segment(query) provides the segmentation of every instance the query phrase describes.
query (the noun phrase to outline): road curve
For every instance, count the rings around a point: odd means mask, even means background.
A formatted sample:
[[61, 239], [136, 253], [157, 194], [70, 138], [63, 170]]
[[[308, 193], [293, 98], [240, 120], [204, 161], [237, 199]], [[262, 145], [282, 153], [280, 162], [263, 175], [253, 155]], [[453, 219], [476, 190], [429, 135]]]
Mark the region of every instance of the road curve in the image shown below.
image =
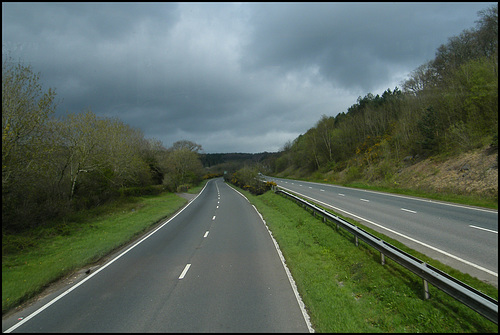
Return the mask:
[[180, 212], [155, 231], [106, 263], [79, 282], [2, 321], [2, 331], [17, 332], [309, 332], [313, 331], [293, 284], [293, 279], [289, 277], [267, 228], [256, 210], [243, 196], [219, 179], [209, 182], [196, 198]]

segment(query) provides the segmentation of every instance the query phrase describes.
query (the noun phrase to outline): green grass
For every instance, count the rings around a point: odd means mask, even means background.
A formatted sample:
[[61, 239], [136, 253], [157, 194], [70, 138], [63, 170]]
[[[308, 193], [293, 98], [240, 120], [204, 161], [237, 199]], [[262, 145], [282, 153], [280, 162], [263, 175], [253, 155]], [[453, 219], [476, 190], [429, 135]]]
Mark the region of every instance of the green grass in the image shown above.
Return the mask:
[[494, 209], [498, 209], [498, 198], [487, 198], [472, 194], [472, 195], [461, 194], [443, 191], [439, 192], [431, 191], [420, 189], [407, 188], [399, 186], [397, 187], [391, 187], [382, 185], [378, 185], [364, 181], [353, 181], [346, 183], [334, 183], [330, 181], [327, 181], [323, 178], [316, 178], [312, 177], [306, 178], [294, 178], [286, 177], [287, 179], [298, 180], [334, 185], [370, 190], [404, 195], [424, 198], [467, 205]]
[[[387, 258], [385, 266], [380, 265], [380, 254], [361, 242], [356, 248], [353, 236], [342, 230], [337, 231], [313, 216], [293, 202], [271, 192], [257, 197], [240, 190], [258, 209], [265, 219], [281, 249], [307, 309], [316, 332], [499, 332], [496, 325], [437, 289], [431, 286], [431, 300], [422, 300], [422, 282], [420, 278]], [[173, 194], [164, 194], [160, 196], [148, 196], [81, 213], [56, 229], [37, 230], [22, 241], [20, 236], [10, 236], [4, 247], [20, 246], [21, 250], [2, 255], [2, 312], [7, 311], [37, 294], [50, 283], [84, 266], [96, 261], [153, 226], [163, 218], [172, 214], [184, 204], [185, 200]], [[351, 220], [347, 219], [399, 248], [444, 271], [498, 300], [498, 290], [476, 279], [445, 266]], [[198, 192], [202, 186], [191, 191]]]
[[2, 314], [14, 307], [39, 293], [48, 285], [82, 267], [97, 261], [152, 227], [164, 218], [171, 215], [185, 204], [186, 200], [172, 193], [166, 193], [159, 196], [145, 196], [137, 198], [133, 201], [124, 201], [74, 215], [63, 223], [59, 222], [52, 227], [39, 228], [28, 235], [14, 236], [4, 236], [2, 243]]
[[[498, 326], [431, 285], [431, 300], [423, 300], [422, 279], [387, 258], [385, 266], [380, 264], [380, 254], [362, 242], [356, 248], [353, 236], [342, 229], [338, 231], [316, 218], [293, 202], [270, 191], [261, 196], [252, 196], [247, 192], [243, 192], [262, 214], [280, 247], [306, 306], [315, 332], [498, 332]], [[429, 263], [493, 297], [498, 300], [498, 290], [466, 274], [463, 274], [406, 247], [351, 220], [352, 222], [401, 249]]]

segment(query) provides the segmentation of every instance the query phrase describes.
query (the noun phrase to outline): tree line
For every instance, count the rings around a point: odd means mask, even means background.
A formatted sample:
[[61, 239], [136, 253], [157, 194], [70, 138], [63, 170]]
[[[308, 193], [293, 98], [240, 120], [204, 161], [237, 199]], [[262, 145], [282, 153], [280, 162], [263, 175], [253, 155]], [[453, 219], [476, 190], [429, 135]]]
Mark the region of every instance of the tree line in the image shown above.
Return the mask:
[[[276, 174], [286, 170], [312, 172], [340, 171], [350, 166], [363, 167], [379, 164], [383, 161], [399, 162], [408, 157], [425, 157], [442, 154], [454, 154], [490, 144], [493, 149], [498, 148], [498, 5], [478, 13], [479, 18], [474, 28], [465, 30], [460, 35], [451, 38], [437, 49], [434, 59], [420, 66], [411, 73], [401, 88], [388, 89], [380, 96], [369, 93], [364, 97], [359, 97], [356, 103], [335, 117], [323, 115], [316, 125], [303, 134], [285, 144], [279, 157], [274, 162], [273, 169]], [[381, 177], [387, 171], [380, 169]]]
[[157, 193], [164, 191], [175, 191], [200, 181], [204, 172], [199, 156], [201, 145], [185, 140], [177, 142], [166, 149], [159, 140], [145, 138], [143, 133], [116, 118], [97, 117], [90, 109], [58, 118], [54, 116], [57, 105], [55, 101], [56, 94], [53, 89], [43, 90], [39, 76], [31, 67], [6, 59], [2, 65], [2, 233], [19, 232], [48, 222], [53, 219], [63, 217], [76, 210], [92, 208], [121, 196]]

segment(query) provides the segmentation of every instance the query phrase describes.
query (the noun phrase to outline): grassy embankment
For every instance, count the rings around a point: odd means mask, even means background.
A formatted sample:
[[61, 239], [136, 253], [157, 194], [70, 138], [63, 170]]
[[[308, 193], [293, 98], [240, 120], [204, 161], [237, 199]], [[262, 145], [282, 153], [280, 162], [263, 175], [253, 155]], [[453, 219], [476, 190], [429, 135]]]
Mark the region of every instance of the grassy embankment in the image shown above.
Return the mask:
[[[129, 198], [91, 210], [83, 211], [66, 219], [64, 223], [56, 222], [51, 226], [35, 229], [28, 233], [3, 236], [2, 247], [2, 314], [40, 293], [43, 289], [53, 282], [62, 278], [83, 267], [98, 261], [105, 256], [151, 229], [166, 217], [170, 216], [185, 204], [187, 200], [172, 193], [165, 193], [159, 196], [145, 196], [133, 198]], [[201, 186], [191, 191], [199, 192]]]
[[[254, 196], [242, 191], [262, 214], [281, 248], [317, 332], [498, 332], [498, 327], [460, 303], [431, 286], [431, 299], [427, 301], [422, 300], [422, 282], [418, 277], [388, 259], [385, 266], [380, 265], [378, 254], [362, 243], [357, 248], [348, 232], [336, 231], [292, 202], [271, 192], [258, 196]], [[186, 202], [173, 194], [165, 194], [157, 197], [142, 197], [133, 202], [126, 202], [102, 212], [68, 221], [65, 230], [36, 240], [25, 252], [3, 256], [2, 269], [2, 308], [4, 312], [38, 293], [51, 282], [97, 260], [153, 226], [167, 214], [172, 214]], [[384, 237], [388, 242], [445, 271], [474, 287], [497, 299], [498, 290], [471, 277], [439, 264], [403, 246], [397, 242]], [[381, 234], [366, 229], [376, 235]]]
[[[314, 329], [318, 332], [497, 332], [499, 327], [431, 285], [431, 300], [423, 300], [423, 286], [420, 278], [394, 262], [386, 258], [386, 264], [381, 266], [379, 253], [361, 241], [356, 248], [352, 235], [342, 230], [338, 231], [316, 218], [293, 202], [270, 192], [260, 196], [252, 196], [247, 192], [243, 192], [261, 213], [280, 246], [304, 302], [307, 307]], [[388, 242], [493, 297], [498, 300], [498, 290], [494, 287], [444, 265], [406, 247], [400, 243], [374, 231], [352, 220], [345, 218]]]
[[349, 166], [340, 171], [334, 171], [330, 170], [322, 172], [318, 171], [311, 173], [307, 171], [289, 169], [280, 173], [278, 177], [334, 184], [339, 185], [421, 197], [489, 208], [498, 209], [498, 153], [488, 146], [473, 150], [452, 156], [443, 154], [439, 156], [435, 156], [419, 161], [398, 162], [387, 158], [369, 166], [361, 166], [354, 160], [348, 163]]

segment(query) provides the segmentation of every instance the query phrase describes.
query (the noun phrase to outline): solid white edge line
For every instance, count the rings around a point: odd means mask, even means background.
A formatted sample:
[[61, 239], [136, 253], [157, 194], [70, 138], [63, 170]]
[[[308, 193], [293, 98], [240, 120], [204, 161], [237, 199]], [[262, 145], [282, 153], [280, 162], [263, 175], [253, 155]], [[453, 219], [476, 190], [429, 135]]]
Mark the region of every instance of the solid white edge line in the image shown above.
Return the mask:
[[314, 333], [315, 332], [311, 325], [310, 318], [305, 308], [305, 305], [302, 300], [298, 291], [294, 280], [289, 270], [286, 265], [286, 262], [277, 242], [274, 238], [265, 221], [260, 213], [257, 209], [242, 193], [235, 189], [233, 187], [226, 183], [229, 187], [242, 196], [245, 200], [251, 204], [255, 211], [256, 211], [267, 230], [273, 242], [286, 273], [299, 306], [306, 324], [308, 328], [310, 333]]
[[310, 321], [310, 318], [306, 310], [305, 305], [302, 300], [297, 288], [296, 284], [291, 273], [286, 265], [286, 261], [281, 251], [277, 242], [274, 238], [266, 222], [263, 217], [254, 205], [252, 203], [252, 206], [255, 210], [261, 219], [264, 224], [272, 240], [280, 259], [288, 278], [289, 282], [291, 286], [303, 316], [305, 322], [308, 328], [310, 333], [314, 333], [315, 332]]
[[380, 228], [384, 229], [392, 233], [402, 237], [433, 250], [443, 254], [449, 257], [459, 261], [465, 264], [469, 265], [494, 276], [498, 278], [498, 273], [480, 266], [449, 253], [415, 239], [393, 230], [385, 227], [372, 221], [346, 211], [328, 204], [309, 197], [294, 191], [281, 187], [282, 188], [291, 192], [298, 194], [315, 202], [319, 203], [323, 205], [331, 208], [340, 212], [342, 212], [361, 220], [365, 221]]
[[22, 320], [6, 330], [4, 333], [9, 333], [16, 329], [43, 311], [81, 285], [106, 268], [127, 253], [148, 238], [159, 230], [167, 224], [176, 217], [188, 207], [203, 192], [210, 181], [205, 184], [203, 188], [193, 200], [187, 203], [185, 207], [184, 207], [173, 216], [154, 230], [134, 244], [116, 257], [93, 273], [64, 292], [26, 317]]
[[192, 264], [188, 263], [183, 270], [178, 279], [183, 279], [185, 276], [191, 265]]
[[[396, 194], [393, 194], [385, 192], [380, 192], [349, 187], [347, 187], [322, 183], [312, 182], [306, 182], [308, 183], [318, 185], [324, 187], [347, 189], [352, 190], [365, 192], [400, 198], [424, 202], [428, 202], [441, 205], [456, 207], [486, 212], [492, 213], [494, 214], [498, 214], [498, 210], [468, 206], [452, 203], [442, 201], [413, 197]], [[286, 182], [282, 179], [281, 182]], [[277, 178], [279, 182], [279, 178]]]
[[472, 225], [469, 225], [469, 227], [477, 229], [482, 230], [489, 232], [498, 234], [498, 231], [496, 231], [480, 227]]

